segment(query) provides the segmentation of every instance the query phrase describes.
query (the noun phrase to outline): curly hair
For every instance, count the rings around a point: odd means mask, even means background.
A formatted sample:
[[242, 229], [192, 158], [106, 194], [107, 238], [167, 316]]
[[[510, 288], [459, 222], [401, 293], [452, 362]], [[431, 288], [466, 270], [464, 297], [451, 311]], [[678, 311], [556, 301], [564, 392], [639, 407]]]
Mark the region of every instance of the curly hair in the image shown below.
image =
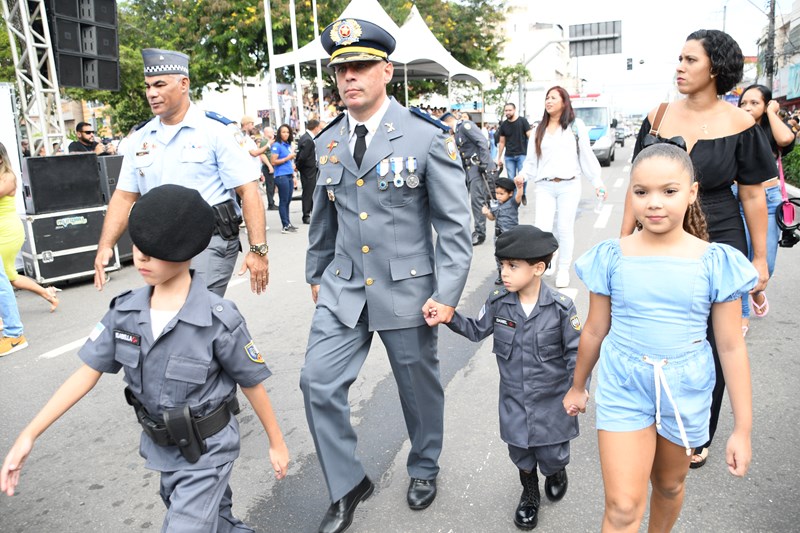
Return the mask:
[[288, 132], [288, 138], [286, 142], [290, 145], [293, 141], [294, 137], [292, 129], [289, 125], [284, 123], [280, 125], [276, 133], [276, 137], [279, 143], [284, 141], [280, 138], [281, 129], [286, 128]]
[[744, 57], [738, 43], [727, 33], [717, 30], [697, 30], [689, 35], [685, 41], [696, 40], [701, 42], [711, 64], [711, 72], [715, 77], [717, 95], [722, 95], [733, 89], [743, 76]]
[[[558, 86], [554, 86], [547, 90], [546, 95], [554, 91], [559, 94], [564, 104], [564, 108], [561, 115], [559, 122], [562, 129], [566, 130], [575, 119], [575, 114], [571, 104], [571, 100], [568, 92], [562, 87]], [[541, 158], [541, 144], [547, 127], [549, 122], [550, 116], [545, 108], [542, 118], [537, 127], [535, 135], [535, 148], [537, 157]]]
[[[645, 160], [657, 157], [673, 161], [679, 163], [683, 169], [691, 178], [691, 184], [696, 181], [694, 168], [691, 159], [684, 149], [668, 143], [656, 143], [642, 150], [633, 162], [630, 174]], [[698, 197], [694, 202], [689, 204], [683, 220], [683, 230], [690, 234], [705, 241], [709, 241], [707, 222]], [[642, 225], [637, 221], [636, 228], [642, 230]]]

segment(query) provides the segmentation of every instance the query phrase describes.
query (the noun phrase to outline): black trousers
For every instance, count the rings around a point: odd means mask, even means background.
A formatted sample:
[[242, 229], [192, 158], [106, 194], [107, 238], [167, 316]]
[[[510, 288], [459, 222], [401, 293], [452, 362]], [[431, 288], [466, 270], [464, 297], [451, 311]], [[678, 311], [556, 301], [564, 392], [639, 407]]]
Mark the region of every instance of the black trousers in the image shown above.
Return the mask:
[[316, 183], [317, 173], [317, 168], [315, 167], [310, 169], [299, 169], [302, 192], [301, 196], [302, 206], [302, 215], [304, 219], [311, 216], [313, 205], [313, 194]]
[[265, 178], [264, 183], [268, 204], [268, 208], [272, 208], [276, 207], [275, 198], [275, 191], [276, 187], [275, 185], [274, 174], [270, 172], [267, 166], [262, 164], [262, 174]]

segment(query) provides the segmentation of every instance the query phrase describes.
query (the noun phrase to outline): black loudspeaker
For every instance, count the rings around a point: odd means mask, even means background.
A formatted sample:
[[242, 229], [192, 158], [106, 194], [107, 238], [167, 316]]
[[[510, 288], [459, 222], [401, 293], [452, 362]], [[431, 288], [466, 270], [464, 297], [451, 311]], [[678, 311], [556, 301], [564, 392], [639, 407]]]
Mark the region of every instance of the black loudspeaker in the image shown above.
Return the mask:
[[103, 206], [104, 202], [100, 179], [100, 170], [97, 157], [94, 153], [23, 158], [22, 170], [23, 194], [27, 214], [32, 215]]
[[123, 156], [118, 155], [112, 156], [101, 156], [97, 158], [100, 165], [101, 178], [100, 183], [106, 205], [116, 189], [122, 164]]

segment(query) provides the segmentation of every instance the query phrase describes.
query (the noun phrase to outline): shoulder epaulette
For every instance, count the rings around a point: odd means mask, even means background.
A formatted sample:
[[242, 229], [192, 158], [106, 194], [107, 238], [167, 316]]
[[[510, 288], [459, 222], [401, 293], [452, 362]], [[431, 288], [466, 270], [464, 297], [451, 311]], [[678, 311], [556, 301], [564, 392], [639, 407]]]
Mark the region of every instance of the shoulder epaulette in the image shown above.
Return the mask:
[[133, 292], [130, 289], [123, 292], [112, 298], [109, 304], [109, 309], [113, 309], [115, 307], [117, 300], [123, 301]]
[[212, 119], [221, 123], [226, 126], [235, 122], [220, 114], [213, 111], [206, 111], [205, 113], [206, 117]]
[[450, 127], [442, 122], [432, 117], [417, 107], [410, 107], [409, 110], [413, 115], [426, 121], [432, 124], [441, 129], [446, 133], [450, 133]]
[[503, 297], [509, 293], [507, 289], [503, 288], [501, 289], [500, 288], [492, 290], [489, 296], [489, 300], [493, 302], [498, 300]]
[[322, 134], [322, 133], [326, 131], [334, 125], [338, 123], [344, 117], [345, 113], [340, 113], [323, 128], [314, 138], [315, 139], [319, 138]]
[[232, 301], [221, 298], [216, 298], [211, 301], [212, 312], [225, 326], [230, 331], [234, 330], [243, 322], [243, 317]]
[[568, 309], [574, 305], [571, 298], [556, 290], [548, 287], [552, 294], [553, 300], [559, 305], [565, 309]]

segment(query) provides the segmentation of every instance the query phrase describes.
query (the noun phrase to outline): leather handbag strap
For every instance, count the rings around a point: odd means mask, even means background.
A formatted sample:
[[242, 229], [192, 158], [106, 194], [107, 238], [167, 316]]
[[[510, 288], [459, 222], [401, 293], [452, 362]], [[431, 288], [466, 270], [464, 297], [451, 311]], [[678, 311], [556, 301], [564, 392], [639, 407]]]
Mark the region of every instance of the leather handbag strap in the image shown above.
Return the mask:
[[659, 133], [659, 129], [662, 121], [666, 113], [669, 103], [667, 102], [662, 102], [659, 106], [653, 124], [651, 125], [650, 134], [657, 136]]
[[779, 154], [777, 159], [777, 163], [779, 172], [780, 185], [782, 198], [783, 202], [788, 202], [788, 195], [786, 189], [784, 178], [784, 173], [783, 171], [781, 155]]

